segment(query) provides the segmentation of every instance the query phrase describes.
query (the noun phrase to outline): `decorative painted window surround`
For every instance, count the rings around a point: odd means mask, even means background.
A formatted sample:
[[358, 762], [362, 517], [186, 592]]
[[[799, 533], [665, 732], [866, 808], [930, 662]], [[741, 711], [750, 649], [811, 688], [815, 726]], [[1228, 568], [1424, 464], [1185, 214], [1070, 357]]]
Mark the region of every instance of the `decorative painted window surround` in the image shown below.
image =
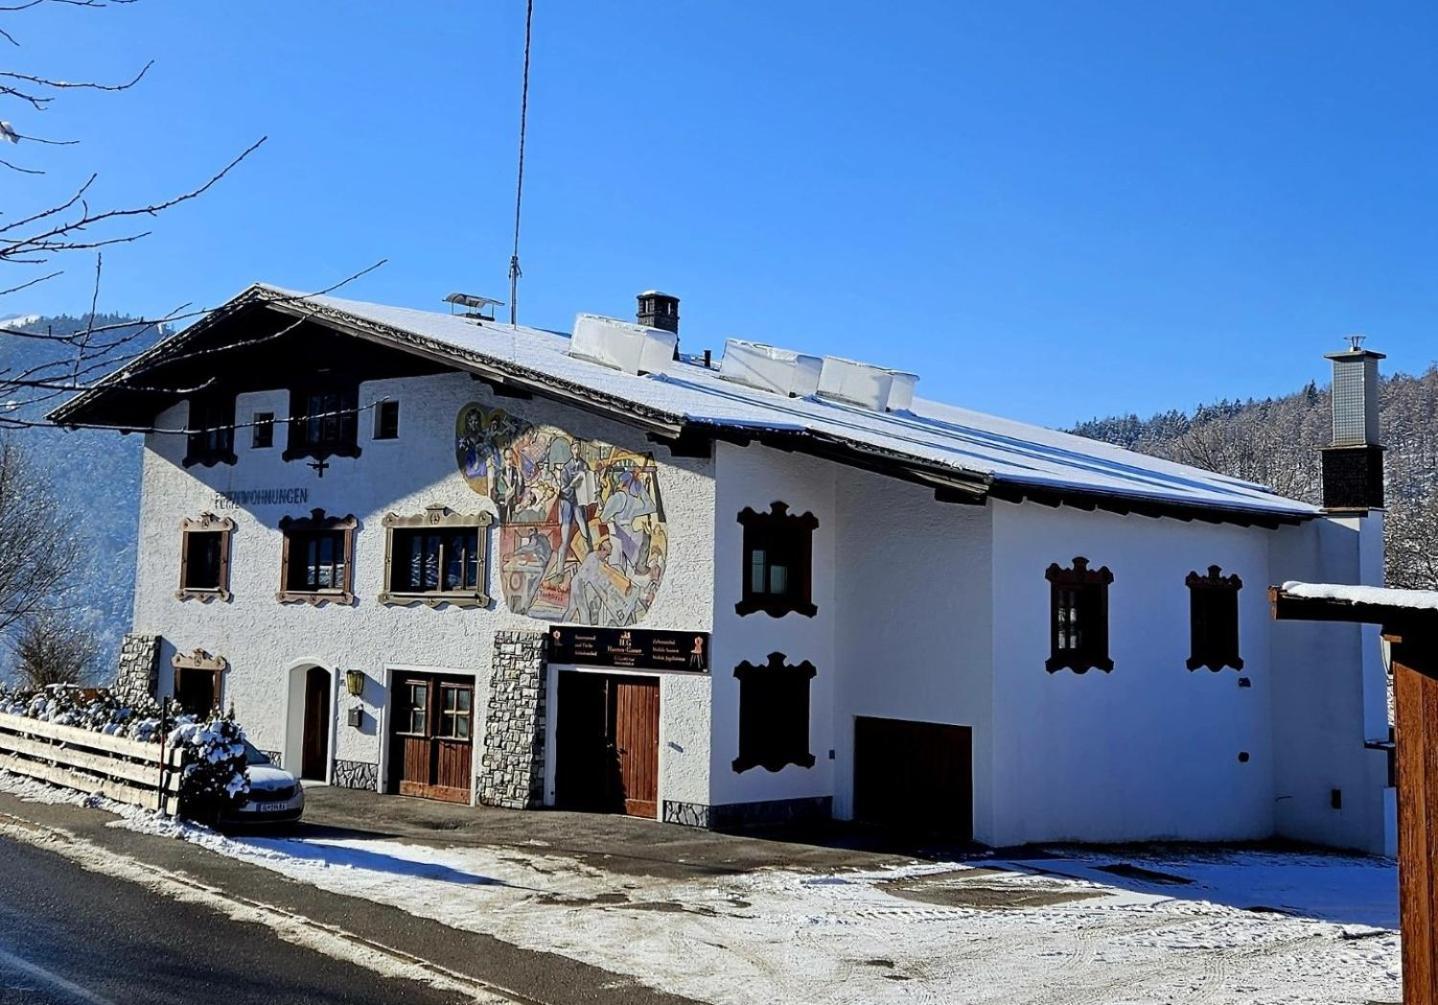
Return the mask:
[[1238, 592], [1243, 586], [1238, 575], [1222, 576], [1220, 566], [1211, 565], [1206, 575], [1190, 571], [1185, 581], [1190, 591], [1191, 637], [1191, 654], [1185, 666], [1192, 671], [1204, 666], [1215, 673], [1227, 667], [1241, 671], [1245, 665], [1239, 654]]
[[[189, 689], [182, 687], [182, 675], [209, 673], [212, 677], [211, 693], [212, 697], [211, 708], [222, 708], [223, 694], [223, 674], [227, 667], [227, 661], [222, 657], [214, 656], [201, 648], [197, 648], [188, 654], [177, 651], [171, 660], [172, 670], [172, 693], [178, 701], [184, 691]], [[196, 710], [201, 713], [206, 710]]]
[[1107, 566], [1094, 570], [1089, 568], [1087, 558], [1074, 557], [1072, 568], [1065, 569], [1054, 563], [1049, 566], [1045, 575], [1051, 586], [1050, 635], [1052, 652], [1044, 667], [1050, 674], [1066, 668], [1080, 675], [1094, 668], [1110, 673], [1114, 665], [1109, 655], [1108, 588], [1115, 578]]
[[731, 764], [737, 774], [759, 765], [775, 773], [789, 764], [811, 769], [816, 759], [809, 749], [810, 713], [810, 683], [816, 675], [816, 668], [808, 660], [796, 665], [786, 664], [784, 653], [770, 653], [766, 664], [758, 666], [744, 661], [733, 672], [740, 684], [739, 707], [739, 754]]
[[[214, 513], [205, 512], [197, 519], [184, 518], [181, 522], [181, 537], [179, 587], [175, 596], [180, 600], [197, 599], [205, 603], [215, 599], [229, 601], [232, 595], [229, 590], [231, 536], [236, 526], [233, 519], [217, 517]], [[218, 552], [204, 552], [207, 545]]]
[[[384, 589], [378, 596], [379, 603], [395, 606], [409, 606], [422, 603], [431, 607], [447, 604], [463, 608], [486, 607], [491, 601], [485, 590], [488, 573], [488, 529], [493, 519], [490, 513], [458, 514], [441, 505], [432, 505], [421, 514], [406, 516], [389, 513], [383, 519], [382, 524], [386, 530]], [[412, 534], [422, 534], [431, 530], [438, 539], [439, 553], [437, 575], [440, 579], [440, 589], [419, 591], [394, 589], [396, 576], [400, 574], [402, 558], [396, 554], [396, 538], [403, 542]], [[455, 531], [474, 531], [475, 554], [466, 554], [460, 561], [460, 579], [473, 586], [460, 589], [443, 589], [443, 579], [449, 574], [447, 549]]]
[[818, 612], [812, 601], [812, 537], [820, 522], [810, 511], [800, 515], [791, 514], [786, 503], [775, 500], [766, 514], [747, 507], [736, 517], [743, 528], [742, 598], [734, 607], [741, 617], [760, 610], [776, 618], [792, 612], [811, 618]]
[[[280, 587], [275, 598], [282, 603], [307, 603], [318, 606], [331, 602], [344, 605], [353, 604], [354, 538], [359, 521], [351, 514], [344, 517], [328, 517], [324, 510], [316, 508], [308, 518], [282, 517], [278, 524], [283, 536]], [[325, 564], [338, 576], [338, 585], [318, 588], [301, 584], [299, 577], [308, 566], [307, 544], [329, 534], [334, 534], [339, 548]]]

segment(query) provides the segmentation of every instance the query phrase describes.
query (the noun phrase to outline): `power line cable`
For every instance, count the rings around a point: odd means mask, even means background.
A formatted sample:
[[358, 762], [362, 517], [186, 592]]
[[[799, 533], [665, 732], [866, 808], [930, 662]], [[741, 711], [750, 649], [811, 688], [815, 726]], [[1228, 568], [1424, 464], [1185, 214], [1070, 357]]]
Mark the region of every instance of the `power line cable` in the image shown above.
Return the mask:
[[510, 288], [510, 326], [517, 325], [518, 293], [518, 280], [522, 275], [519, 258], [520, 227], [524, 170], [524, 164], [531, 43], [533, 0], [527, 0], [520, 124], [518, 150], [518, 164], [515, 211], [513, 252], [509, 268]]

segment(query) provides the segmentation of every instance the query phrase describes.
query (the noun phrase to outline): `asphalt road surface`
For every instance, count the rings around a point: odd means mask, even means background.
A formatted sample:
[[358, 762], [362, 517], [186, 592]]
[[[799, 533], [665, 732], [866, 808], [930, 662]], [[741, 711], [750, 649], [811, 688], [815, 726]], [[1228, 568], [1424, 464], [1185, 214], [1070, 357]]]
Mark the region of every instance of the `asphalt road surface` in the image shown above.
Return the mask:
[[192, 1005], [213, 1000], [231, 1005], [302, 1005], [415, 1003], [419, 1005], [451, 1005], [468, 999], [412, 981], [382, 977], [371, 971], [286, 942], [262, 925], [237, 922], [205, 908], [168, 899], [132, 883], [86, 871], [61, 856], [0, 837], [0, 1005], [131, 1005]]

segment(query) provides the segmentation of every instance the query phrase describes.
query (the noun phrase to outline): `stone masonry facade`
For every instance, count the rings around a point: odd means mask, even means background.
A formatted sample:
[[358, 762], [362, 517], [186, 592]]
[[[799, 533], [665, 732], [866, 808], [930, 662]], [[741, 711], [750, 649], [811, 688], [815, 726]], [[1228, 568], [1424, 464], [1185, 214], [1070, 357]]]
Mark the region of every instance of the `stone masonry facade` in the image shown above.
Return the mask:
[[155, 697], [158, 681], [157, 677], [161, 638], [157, 635], [131, 633], [123, 636], [113, 691], [124, 702], [135, 702]]
[[546, 679], [545, 636], [544, 632], [502, 631], [495, 634], [493, 668], [485, 721], [483, 753], [478, 778], [479, 801], [483, 804], [514, 809], [538, 808], [543, 800], [546, 717]]

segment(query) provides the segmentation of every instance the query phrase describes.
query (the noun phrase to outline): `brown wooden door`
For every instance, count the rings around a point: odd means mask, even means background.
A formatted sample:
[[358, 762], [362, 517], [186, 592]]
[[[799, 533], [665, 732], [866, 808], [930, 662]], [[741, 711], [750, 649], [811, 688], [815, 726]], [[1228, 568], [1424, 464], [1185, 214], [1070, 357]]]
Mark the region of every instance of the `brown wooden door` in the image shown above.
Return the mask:
[[307, 673], [306, 678], [302, 741], [301, 774], [302, 779], [326, 780], [328, 765], [330, 706], [330, 674], [322, 668], [312, 666]]
[[566, 808], [623, 813], [648, 817], [657, 817], [659, 694], [658, 679], [568, 671], [559, 675], [556, 730], [556, 801]]
[[614, 697], [613, 743], [618, 764], [619, 798], [627, 815], [657, 817], [659, 700], [659, 681], [652, 678], [615, 677], [613, 681]]
[[390, 752], [389, 791], [405, 795], [459, 802], [470, 802], [473, 736], [473, 683], [463, 678], [451, 678], [434, 675], [405, 675], [396, 682], [390, 725]]
[[217, 682], [218, 676], [215, 671], [195, 668], [177, 668], [175, 672], [175, 700], [184, 712], [200, 717], [208, 716], [218, 705]]
[[854, 782], [854, 818], [900, 830], [937, 834], [951, 840], [969, 842], [972, 838], [972, 740], [970, 727], [878, 718], [858, 717], [855, 727]]

